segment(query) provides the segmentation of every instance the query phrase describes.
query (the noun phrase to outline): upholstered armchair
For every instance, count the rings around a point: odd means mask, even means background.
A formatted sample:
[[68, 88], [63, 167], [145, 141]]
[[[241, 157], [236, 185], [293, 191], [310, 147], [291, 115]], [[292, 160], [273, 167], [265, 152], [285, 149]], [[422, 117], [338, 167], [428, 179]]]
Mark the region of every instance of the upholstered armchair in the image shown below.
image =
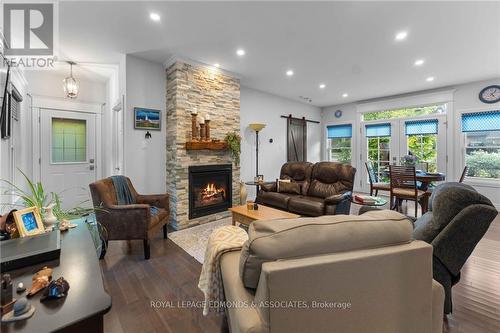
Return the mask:
[[489, 199], [479, 193], [472, 187], [462, 183], [451, 182], [437, 186], [434, 190], [430, 199], [428, 212], [414, 222], [415, 228], [413, 234], [414, 239], [425, 241], [433, 246], [433, 270], [434, 278], [445, 288], [445, 303], [444, 310], [446, 314], [452, 312], [452, 298], [451, 289], [460, 279], [460, 271], [474, 249], [486, 232], [498, 213]]
[[169, 194], [151, 195], [142, 195], [137, 193], [129, 178], [126, 178], [133, 198], [134, 204], [126, 205], [118, 205], [117, 201], [116, 192], [111, 178], [105, 178], [89, 185], [96, 216], [97, 220], [106, 228], [108, 236], [108, 240], [143, 240], [144, 246], [144, 253], [145, 259], [149, 259], [150, 255], [150, 239], [163, 227], [163, 237], [167, 239], [167, 225], [169, 222]]

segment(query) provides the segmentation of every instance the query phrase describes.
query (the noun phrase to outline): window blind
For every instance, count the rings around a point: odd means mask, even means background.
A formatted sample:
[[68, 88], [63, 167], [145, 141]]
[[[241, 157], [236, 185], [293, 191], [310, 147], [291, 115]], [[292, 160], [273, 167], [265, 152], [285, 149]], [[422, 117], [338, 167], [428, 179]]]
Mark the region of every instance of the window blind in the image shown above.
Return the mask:
[[328, 134], [328, 138], [351, 138], [352, 136], [352, 125], [350, 124], [347, 124], [343, 125], [338, 125], [328, 126], [327, 128]]
[[389, 123], [386, 123], [382, 124], [374, 124], [366, 125], [366, 137], [378, 137], [391, 136], [391, 124]]
[[406, 121], [405, 124], [405, 134], [408, 135], [431, 134], [438, 134], [438, 120], [436, 119], [429, 119], [427, 120]]
[[472, 113], [468, 113], [462, 114], [462, 132], [468, 132], [489, 131], [500, 130], [500, 110], [493, 111], [482, 112]]

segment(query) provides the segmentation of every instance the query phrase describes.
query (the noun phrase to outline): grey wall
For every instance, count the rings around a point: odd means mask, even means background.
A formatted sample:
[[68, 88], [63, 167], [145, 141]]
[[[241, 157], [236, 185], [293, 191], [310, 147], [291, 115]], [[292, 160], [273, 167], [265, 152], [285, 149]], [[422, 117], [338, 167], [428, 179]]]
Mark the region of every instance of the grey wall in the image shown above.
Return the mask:
[[[127, 54], [126, 59], [126, 105], [124, 117], [124, 167], [123, 174], [128, 176], [138, 191], [145, 193], [166, 193], [166, 133], [165, 129], [166, 83], [166, 73], [163, 65], [147, 61]], [[134, 107], [141, 107], [162, 110], [162, 122], [161, 131], [150, 131], [152, 139], [144, 139], [146, 131], [134, 129], [133, 112]]]
[[[266, 127], [259, 133], [259, 173], [264, 175], [266, 180], [273, 180], [279, 177], [279, 172], [282, 164], [286, 162], [286, 129], [287, 121], [279, 116], [291, 114], [295, 117], [305, 117], [309, 119], [320, 121], [321, 117], [320, 108], [241, 86], [240, 114], [241, 134], [242, 138], [241, 147], [241, 181], [251, 181], [255, 175], [255, 132], [248, 127], [250, 123], [265, 123]], [[308, 161], [315, 162], [321, 160], [321, 124], [308, 123], [307, 127], [308, 139]], [[249, 198], [255, 195], [255, 187], [248, 187]], [[268, 142], [272, 137], [273, 143]]]

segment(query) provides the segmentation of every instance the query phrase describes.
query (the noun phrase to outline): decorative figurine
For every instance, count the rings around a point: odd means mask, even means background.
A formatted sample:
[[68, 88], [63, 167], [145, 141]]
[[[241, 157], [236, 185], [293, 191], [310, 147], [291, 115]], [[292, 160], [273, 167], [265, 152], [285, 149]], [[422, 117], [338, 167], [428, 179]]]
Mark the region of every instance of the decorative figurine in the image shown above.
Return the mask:
[[26, 289], [26, 288], [22, 282], [19, 282], [17, 286], [16, 291], [18, 293], [23, 293]]
[[28, 319], [33, 315], [36, 309], [30, 303], [25, 296], [16, 301], [13, 305], [13, 311], [11, 311], [2, 316], [2, 322], [11, 322]]
[[1, 311], [3, 315], [5, 313], [10, 312], [15, 300], [13, 300], [13, 286], [11, 278], [9, 274], [5, 274], [2, 276], [1, 285], [1, 296], [0, 294], [1, 302]]
[[67, 296], [67, 292], [69, 291], [70, 287], [68, 282], [62, 277], [61, 277], [56, 280], [51, 281], [50, 283], [45, 290], [41, 298], [41, 301], [43, 301], [62, 298]]
[[48, 286], [50, 279], [51, 281], [52, 275], [52, 269], [45, 266], [44, 268], [33, 275], [32, 280], [32, 285], [28, 292], [27, 296], [29, 297], [34, 295]]
[[59, 230], [62, 231], [66, 231], [77, 226], [76, 224], [72, 224], [66, 219], [62, 219], [59, 225]]
[[43, 222], [46, 228], [51, 229], [52, 229], [54, 224], [57, 222], [57, 218], [56, 217], [53, 213], [53, 208], [55, 205], [55, 203], [53, 203], [44, 208], [44, 212], [45, 211], [43, 218]]

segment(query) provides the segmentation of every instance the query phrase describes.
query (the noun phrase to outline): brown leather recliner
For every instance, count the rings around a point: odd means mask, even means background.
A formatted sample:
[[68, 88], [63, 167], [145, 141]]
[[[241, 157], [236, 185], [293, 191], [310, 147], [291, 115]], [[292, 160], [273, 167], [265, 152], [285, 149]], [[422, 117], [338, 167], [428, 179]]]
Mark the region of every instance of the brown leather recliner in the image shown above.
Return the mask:
[[[142, 195], [137, 193], [129, 178], [127, 178], [128, 184], [136, 203], [131, 205], [117, 205], [116, 192], [111, 178], [105, 178], [89, 185], [94, 207], [99, 208], [95, 210], [96, 218], [107, 230], [108, 240], [138, 240], [142, 239], [144, 243], [144, 251], [145, 259], [149, 259], [150, 255], [150, 248], [149, 239], [163, 227], [163, 235], [166, 240], [167, 236], [167, 225], [169, 222], [169, 194], [149, 195]], [[151, 206], [158, 208], [158, 212], [153, 216], [151, 212]]]
[[321, 162], [314, 164], [307, 162], [291, 162], [283, 164], [280, 174], [280, 179], [289, 179], [293, 182], [300, 184], [300, 193], [288, 193], [281, 191], [277, 191], [276, 184], [262, 186], [257, 196], [257, 202], [269, 206], [288, 211], [305, 216], [314, 216], [344, 214], [349, 214], [354, 180], [356, 169], [350, 165], [333, 162]]

